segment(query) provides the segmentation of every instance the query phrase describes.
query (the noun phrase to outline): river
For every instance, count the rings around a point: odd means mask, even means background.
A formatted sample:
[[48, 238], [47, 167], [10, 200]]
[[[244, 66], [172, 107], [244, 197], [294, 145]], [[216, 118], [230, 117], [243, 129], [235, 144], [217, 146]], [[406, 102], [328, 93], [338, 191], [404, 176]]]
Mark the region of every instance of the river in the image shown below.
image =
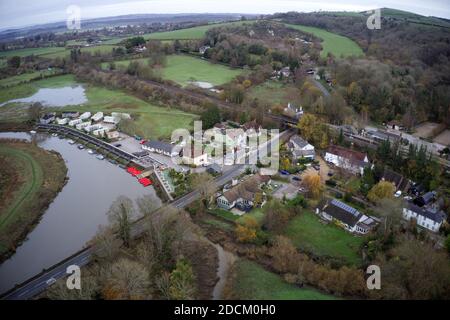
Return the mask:
[[[108, 224], [107, 212], [111, 204], [118, 196], [123, 195], [135, 200], [142, 196], [152, 196], [161, 205], [153, 187], [144, 188], [138, 181], [124, 170], [104, 160], [99, 160], [85, 150], [79, 150], [76, 145], [70, 145], [67, 140], [39, 133], [39, 145], [45, 149], [58, 151], [65, 160], [68, 168], [68, 182], [47, 209], [38, 225], [29, 233], [27, 238], [17, 250], [13, 256], [0, 265], [0, 293], [8, 290], [16, 284], [24, 281], [81, 249], [96, 233], [100, 225]], [[27, 133], [0, 133], [0, 138], [16, 138], [30, 140], [31, 135]]]

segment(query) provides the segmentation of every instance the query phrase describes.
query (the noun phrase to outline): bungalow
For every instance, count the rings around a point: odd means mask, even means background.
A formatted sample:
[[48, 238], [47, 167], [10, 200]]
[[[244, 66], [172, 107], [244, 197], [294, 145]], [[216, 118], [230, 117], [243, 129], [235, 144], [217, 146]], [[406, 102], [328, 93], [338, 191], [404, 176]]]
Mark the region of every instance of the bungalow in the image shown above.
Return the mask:
[[97, 122], [103, 119], [103, 112], [98, 112], [94, 114], [91, 118], [92, 121]]
[[344, 169], [353, 173], [363, 175], [364, 168], [370, 166], [370, 163], [367, 154], [359, 152], [338, 146], [333, 145], [329, 147], [326, 152], [324, 158], [328, 163], [332, 163], [337, 167]]
[[299, 135], [295, 135], [290, 138], [289, 143], [289, 148], [292, 153], [294, 161], [295, 160], [302, 158], [314, 159], [315, 155], [315, 149], [313, 145], [309, 144], [306, 140], [302, 139]]
[[270, 182], [270, 177], [257, 174], [252, 176], [248, 179], [240, 184], [235, 186], [231, 189], [225, 192], [217, 198], [217, 205], [221, 208], [228, 210], [232, 209], [236, 206], [244, 211], [254, 206], [254, 202], [256, 193], [261, 192], [262, 194], [261, 187], [266, 184]]
[[91, 112], [84, 112], [84, 113], [80, 115], [79, 119], [84, 120], [86, 120], [90, 118], [91, 116]]
[[142, 145], [142, 149], [152, 152], [162, 154], [166, 156], [172, 157], [177, 155], [177, 152], [175, 152], [175, 147], [171, 144], [155, 140], [149, 140]]
[[388, 181], [393, 183], [397, 191], [401, 191], [403, 192], [409, 189], [411, 181], [402, 175], [398, 173], [387, 168], [385, 168], [381, 180]]
[[360, 234], [366, 234], [372, 230], [378, 225], [378, 221], [374, 218], [363, 214], [356, 209], [336, 199], [332, 199], [331, 201], [326, 201], [324, 205], [320, 208], [316, 208], [316, 213], [326, 221], [335, 221], [345, 229], [350, 232]]
[[426, 208], [420, 207], [412, 202], [407, 202], [407, 206], [403, 208], [403, 215], [404, 219], [408, 220], [415, 219], [418, 225], [429, 230], [433, 232], [438, 232], [443, 222], [446, 218], [446, 214], [441, 210], [436, 209], [438, 208], [430, 207]]

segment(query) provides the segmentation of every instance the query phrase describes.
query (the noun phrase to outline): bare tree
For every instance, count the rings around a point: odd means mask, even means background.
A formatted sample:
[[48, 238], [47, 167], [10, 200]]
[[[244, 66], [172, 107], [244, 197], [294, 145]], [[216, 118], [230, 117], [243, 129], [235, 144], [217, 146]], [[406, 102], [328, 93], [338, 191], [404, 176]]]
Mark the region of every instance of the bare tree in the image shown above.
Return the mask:
[[124, 243], [125, 246], [128, 247], [130, 243], [131, 231], [131, 223], [136, 214], [135, 215], [135, 211], [132, 200], [124, 196], [119, 196], [114, 202], [109, 210], [107, 214], [111, 223], [114, 229], [117, 229], [120, 238]]
[[29, 119], [31, 121], [35, 121], [39, 120], [40, 116], [42, 112], [43, 108], [42, 104], [40, 102], [36, 102], [29, 106], [27, 110]]

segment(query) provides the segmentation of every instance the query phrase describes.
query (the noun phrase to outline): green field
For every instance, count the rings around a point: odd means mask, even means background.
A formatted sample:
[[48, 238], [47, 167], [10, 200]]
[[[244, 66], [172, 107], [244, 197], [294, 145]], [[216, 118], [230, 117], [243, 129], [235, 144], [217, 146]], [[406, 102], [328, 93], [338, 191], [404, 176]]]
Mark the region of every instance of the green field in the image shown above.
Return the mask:
[[144, 37], [147, 41], [148, 39], [161, 40], [177, 40], [175, 39], [181, 40], [200, 39], [204, 37], [207, 31], [213, 28], [218, 27], [229, 25], [237, 25], [235, 26], [241, 25], [245, 23], [253, 23], [250, 21], [237, 21], [235, 22], [230, 22], [206, 25], [189, 28], [171, 31], [165, 32], [160, 32], [145, 34]]
[[231, 68], [192, 57], [183, 55], [172, 55], [167, 57], [167, 65], [163, 68], [162, 75], [163, 78], [176, 82], [182, 85], [187, 85], [191, 81], [199, 81], [211, 83], [215, 86], [230, 82], [230, 81], [243, 72], [241, 69], [231, 69]]
[[285, 84], [278, 81], [269, 80], [265, 82], [256, 86], [250, 88], [247, 95], [246, 100], [251, 101], [249, 100], [257, 99], [260, 103], [265, 104], [272, 106], [278, 104], [284, 107], [290, 102], [296, 101], [300, 99], [300, 93], [298, 89], [295, 85], [291, 84]]
[[[81, 52], [88, 52], [94, 55], [97, 53], [105, 54], [107, 53], [111, 53], [114, 47], [116, 46], [108, 45], [98, 45], [100, 46], [84, 47], [80, 48]], [[70, 49], [64, 49], [66, 50], [41, 55], [41, 57], [46, 58], [52, 59], [59, 58], [68, 58], [70, 55]]]
[[290, 238], [297, 247], [318, 256], [331, 257], [341, 259], [346, 263], [358, 266], [361, 262], [361, 256], [359, 252], [361, 246], [364, 242], [364, 238], [354, 236], [339, 227], [332, 224], [327, 225], [321, 222], [319, 218], [314, 213], [307, 211], [293, 218], [286, 229], [286, 236]]
[[344, 56], [345, 57], [354, 55], [355, 56], [359, 56], [364, 55], [362, 50], [357, 43], [350, 39], [346, 37], [333, 33], [327, 31], [323, 29], [313, 27], [298, 25], [286, 24], [288, 27], [308, 33], [310, 33], [319, 38], [323, 39], [322, 45], [323, 49], [321, 52], [321, 56], [326, 57], [329, 52], [338, 57]]
[[50, 54], [52, 54], [65, 51], [65, 47], [46, 47], [44, 48], [30, 48], [22, 49], [7, 51], [1, 51], [0, 54], [0, 58], [8, 58], [13, 56], [17, 56], [24, 57], [32, 55], [40, 56]]
[[43, 71], [38, 71], [27, 73], [2, 79], [0, 79], [0, 87], [7, 87], [11, 86], [16, 85], [23, 82], [27, 82], [31, 80], [37, 79], [40, 77], [48, 76], [56, 73], [58, 71], [56, 70], [41, 70]]
[[301, 288], [287, 283], [278, 275], [267, 271], [256, 263], [247, 260], [241, 259], [235, 263], [235, 275], [231, 287], [233, 298], [241, 300], [335, 300], [333, 296], [320, 293], [319, 291], [309, 288]]

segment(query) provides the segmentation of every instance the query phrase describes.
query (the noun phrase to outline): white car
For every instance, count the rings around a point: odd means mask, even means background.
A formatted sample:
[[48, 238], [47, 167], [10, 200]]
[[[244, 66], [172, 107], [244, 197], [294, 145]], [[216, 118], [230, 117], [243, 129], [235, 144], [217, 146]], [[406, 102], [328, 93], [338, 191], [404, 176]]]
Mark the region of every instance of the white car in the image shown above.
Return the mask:
[[402, 192], [399, 190], [396, 192], [395, 192], [394, 196], [395, 198], [399, 198], [401, 196]]
[[53, 278], [48, 279], [46, 282], [47, 285], [49, 286], [55, 283], [56, 281], [56, 279], [52, 277]]

